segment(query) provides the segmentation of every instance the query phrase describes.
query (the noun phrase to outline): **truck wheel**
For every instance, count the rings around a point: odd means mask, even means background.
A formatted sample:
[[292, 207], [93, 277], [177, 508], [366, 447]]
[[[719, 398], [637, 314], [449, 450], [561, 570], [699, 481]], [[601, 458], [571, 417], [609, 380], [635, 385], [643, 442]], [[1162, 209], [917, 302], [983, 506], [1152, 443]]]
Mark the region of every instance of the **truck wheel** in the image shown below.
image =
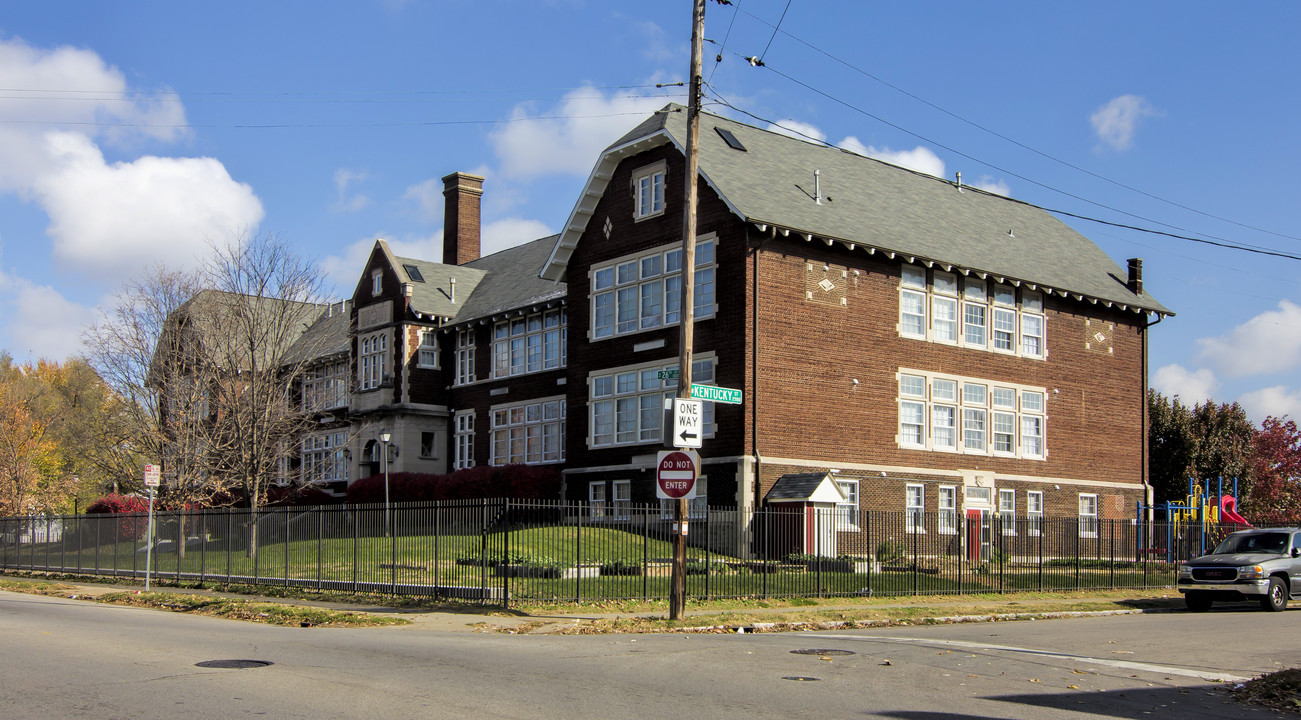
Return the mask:
[[1214, 601], [1205, 593], [1193, 591], [1185, 593], [1185, 603], [1188, 610], [1192, 612], [1206, 612], [1210, 610]]
[[1282, 611], [1286, 608], [1289, 596], [1288, 589], [1283, 580], [1277, 577], [1271, 577], [1267, 595], [1261, 599], [1261, 605], [1264, 610], [1274, 612]]

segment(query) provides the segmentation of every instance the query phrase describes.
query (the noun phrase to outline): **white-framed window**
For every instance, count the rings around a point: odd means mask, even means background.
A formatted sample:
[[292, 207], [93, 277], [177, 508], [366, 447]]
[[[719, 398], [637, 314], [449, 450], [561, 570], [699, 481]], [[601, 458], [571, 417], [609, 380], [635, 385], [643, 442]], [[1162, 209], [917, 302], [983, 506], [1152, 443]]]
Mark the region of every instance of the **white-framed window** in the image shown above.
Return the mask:
[[475, 414], [472, 410], [454, 413], [454, 448], [453, 469], [456, 470], [474, 467], [474, 432]]
[[665, 163], [661, 162], [636, 171], [633, 176], [633, 182], [635, 197], [635, 219], [642, 219], [664, 213], [665, 185]]
[[565, 428], [566, 400], [561, 397], [506, 406], [494, 406], [491, 410], [491, 450], [490, 465], [553, 463], [565, 460]]
[[328, 410], [348, 405], [349, 372], [347, 359], [336, 361], [310, 368], [304, 372], [302, 383], [302, 406], [304, 411], [311, 412]]
[[372, 296], [377, 296], [383, 293], [383, 270], [377, 269], [372, 272], [371, 277], [371, 290]]
[[905, 530], [909, 533], [925, 533], [924, 498], [924, 486], [920, 484], [907, 484], [905, 490]]
[[1020, 289], [1021, 301], [1017, 302], [1017, 288], [972, 276], [960, 278], [956, 273], [904, 264], [901, 268], [899, 334], [905, 337], [1038, 359], [1047, 358], [1043, 296], [1040, 291]]
[[937, 523], [937, 532], [944, 534], [957, 534], [957, 493], [956, 486], [938, 486], [937, 491], [937, 508], [938, 512]]
[[1098, 504], [1097, 495], [1081, 493], [1079, 497], [1079, 535], [1083, 538], [1098, 538]]
[[591, 519], [602, 519], [606, 516], [607, 490], [607, 486], [605, 481], [595, 481], [589, 483], [588, 502], [589, 500]]
[[472, 384], [475, 380], [475, 337], [472, 327], [457, 331], [455, 359], [455, 385], [461, 385]]
[[364, 391], [378, 388], [383, 381], [389, 374], [388, 339], [387, 330], [361, 336], [358, 341], [359, 345], [359, 361], [358, 365], [359, 377], [359, 389]]
[[899, 444], [901, 448], [1036, 459], [1045, 459], [1046, 391], [1041, 387], [998, 385], [982, 379], [938, 374], [901, 368], [898, 376]]
[[[681, 318], [682, 270], [682, 253], [680, 245], [667, 245], [639, 255], [623, 257], [605, 265], [594, 267], [591, 273], [591, 338], [595, 340], [678, 324]], [[696, 242], [694, 289], [694, 315], [697, 320], [712, 316], [716, 310], [715, 285], [716, 271], [715, 242], [711, 233]]]
[[1027, 491], [1026, 498], [1026, 526], [1027, 534], [1033, 536], [1038, 536], [1042, 534], [1043, 520], [1043, 495], [1042, 491]]
[[1010, 536], [1017, 534], [1016, 525], [1016, 494], [1015, 490], [1007, 489], [1000, 489], [998, 492], [998, 508], [1003, 534]]
[[[665, 402], [676, 395], [677, 378], [664, 377], [678, 368], [676, 363], [667, 364], [662, 360], [654, 363], [605, 371], [589, 376], [589, 446], [596, 447], [652, 443], [661, 441]], [[716, 374], [713, 356], [698, 357], [692, 364], [693, 384], [712, 384]], [[714, 403], [706, 401], [703, 405], [702, 437], [712, 437], [714, 430]]]
[[848, 531], [855, 531], [859, 529], [859, 481], [848, 479], [836, 479], [837, 484], [845, 499], [837, 503], [835, 510], [837, 530]]
[[612, 483], [612, 517], [615, 519], [628, 519], [631, 514], [631, 480], [614, 480]]
[[420, 329], [420, 343], [417, 354], [417, 363], [420, 368], [438, 368], [437, 330], [433, 329]]
[[1022, 313], [1020, 319], [1020, 326], [1021, 345], [1020, 352], [1021, 356], [1040, 358], [1045, 357], [1046, 353], [1044, 341], [1044, 334], [1045, 319], [1043, 313], [1043, 301], [1040, 293], [1032, 291], [1022, 291]]
[[305, 485], [348, 480], [348, 464], [343, 453], [348, 440], [348, 432], [330, 432], [310, 435], [302, 439], [300, 461], [300, 482]]
[[437, 458], [437, 433], [430, 431], [421, 431], [420, 453], [420, 457], [424, 459], [432, 459]]
[[554, 369], [564, 367], [567, 361], [567, 317], [564, 309], [552, 309], [494, 323], [492, 347], [493, 377], [499, 378]]

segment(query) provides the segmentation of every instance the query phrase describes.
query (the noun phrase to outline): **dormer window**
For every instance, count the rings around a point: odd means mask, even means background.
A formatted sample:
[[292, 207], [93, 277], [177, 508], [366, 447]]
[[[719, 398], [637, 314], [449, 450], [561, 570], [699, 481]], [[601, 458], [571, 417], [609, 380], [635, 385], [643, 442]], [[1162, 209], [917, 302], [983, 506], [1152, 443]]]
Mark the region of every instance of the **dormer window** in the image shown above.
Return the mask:
[[635, 197], [635, 216], [637, 220], [662, 214], [664, 210], [665, 174], [665, 162], [659, 162], [641, 169], [634, 173], [633, 181]]

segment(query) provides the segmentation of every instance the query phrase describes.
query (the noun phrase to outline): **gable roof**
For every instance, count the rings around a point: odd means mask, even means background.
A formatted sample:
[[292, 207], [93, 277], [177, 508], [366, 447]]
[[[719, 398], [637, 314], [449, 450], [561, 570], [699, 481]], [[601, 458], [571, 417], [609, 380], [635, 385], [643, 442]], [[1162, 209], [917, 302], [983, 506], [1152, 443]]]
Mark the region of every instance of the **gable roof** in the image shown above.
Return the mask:
[[565, 283], [540, 278], [538, 271], [545, 263], [559, 236], [553, 235], [525, 243], [469, 262], [464, 266], [486, 274], [467, 299], [454, 319], [456, 323], [493, 316], [509, 310], [554, 302], [563, 302], [566, 296]]
[[[872, 253], [880, 252], [893, 259], [972, 274], [1145, 313], [1174, 314], [1146, 292], [1136, 295], [1127, 288], [1128, 272], [1112, 261], [1098, 246], [1045, 211], [1025, 203], [899, 167], [837, 148], [814, 144], [702, 112], [699, 139], [701, 176], [735, 215], [761, 229]], [[687, 125], [686, 109], [673, 103], [654, 114], [604, 151], [541, 273], [544, 278], [559, 279], [618, 163], [628, 157], [668, 143], [683, 151]], [[718, 130], [728, 130], [746, 149], [734, 149]]]
[[764, 498], [768, 502], [800, 502], [833, 503], [846, 501], [846, 497], [829, 472], [813, 472], [811, 473], [793, 473], [780, 476]]

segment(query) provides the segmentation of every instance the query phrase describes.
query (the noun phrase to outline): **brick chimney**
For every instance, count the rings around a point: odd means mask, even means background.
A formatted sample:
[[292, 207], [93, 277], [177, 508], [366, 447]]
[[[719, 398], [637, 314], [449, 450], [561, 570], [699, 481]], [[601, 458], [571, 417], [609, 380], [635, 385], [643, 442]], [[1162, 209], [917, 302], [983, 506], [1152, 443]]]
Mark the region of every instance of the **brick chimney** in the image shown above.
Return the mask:
[[1132, 258], [1128, 260], [1128, 279], [1127, 286], [1130, 291], [1136, 295], [1141, 295], [1143, 292], [1142, 267], [1142, 259], [1138, 258]]
[[480, 234], [480, 202], [484, 178], [466, 173], [456, 172], [443, 177], [445, 202], [444, 235], [443, 243], [444, 247], [443, 264], [461, 265], [479, 258], [481, 249]]

